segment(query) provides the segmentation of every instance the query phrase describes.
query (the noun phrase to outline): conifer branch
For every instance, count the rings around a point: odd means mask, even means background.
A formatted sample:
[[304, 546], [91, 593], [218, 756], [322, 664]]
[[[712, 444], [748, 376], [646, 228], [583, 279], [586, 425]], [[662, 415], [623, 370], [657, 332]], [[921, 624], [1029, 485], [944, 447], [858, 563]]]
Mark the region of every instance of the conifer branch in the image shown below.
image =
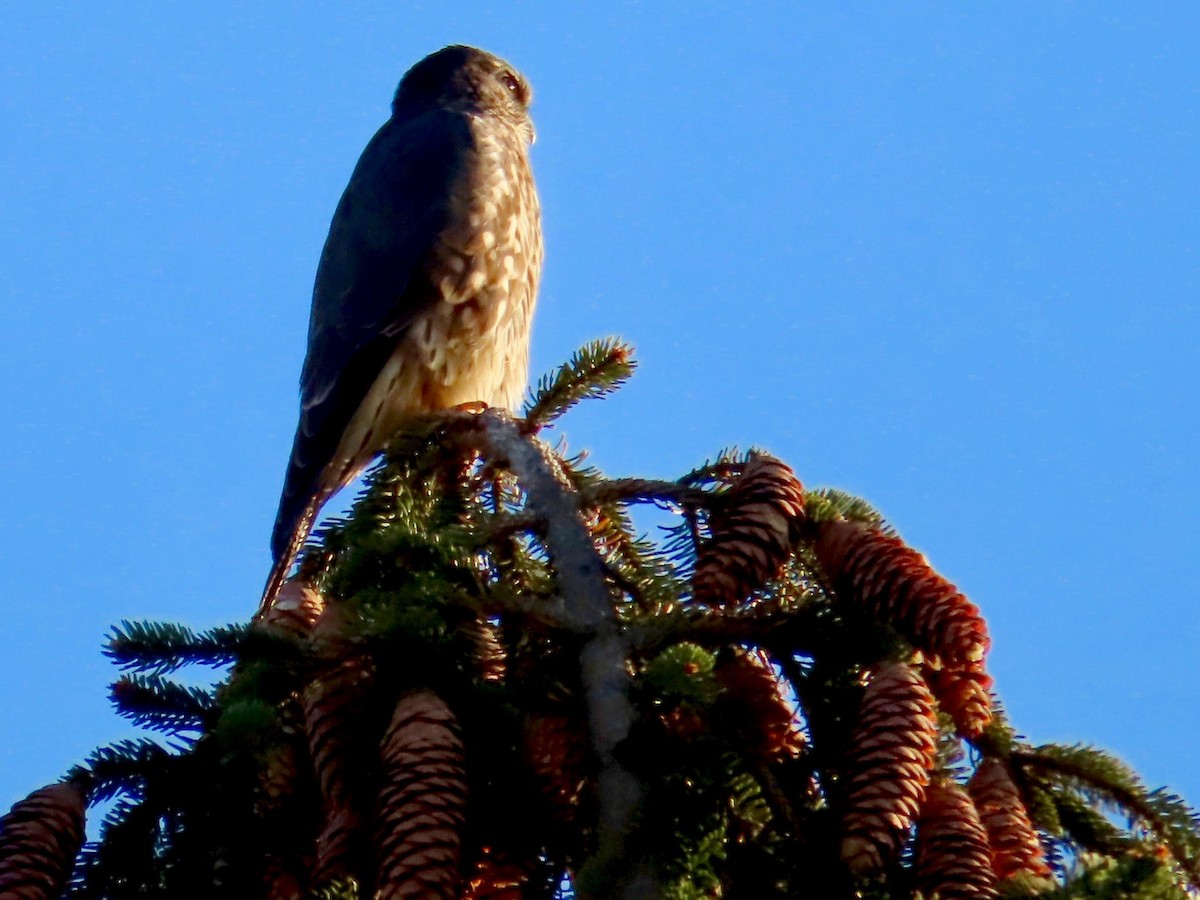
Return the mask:
[[891, 529], [885, 527], [883, 515], [864, 499], [835, 488], [822, 488], [806, 491], [805, 499], [808, 516], [814, 523], [840, 518], [866, 524], [891, 534]]
[[245, 625], [231, 625], [214, 628], [198, 633], [188, 627], [172, 623], [152, 622], [134, 622], [123, 620], [112, 632], [103, 651], [105, 655], [124, 671], [168, 673], [191, 663], [215, 668], [230, 665], [237, 659], [248, 630]]
[[119, 714], [145, 729], [173, 734], [183, 731], [192, 731], [199, 734], [209, 722], [216, 709], [216, 702], [211, 691], [200, 688], [184, 686], [155, 675], [125, 675], [112, 686], [111, 697]]
[[[562, 484], [547, 461], [545, 449], [534, 440], [525, 436], [512, 420], [493, 410], [480, 415], [479, 437], [487, 444], [485, 455], [506, 461], [527, 494], [527, 508], [544, 520], [544, 542], [552, 560], [562, 596], [571, 600], [563, 609], [565, 620], [592, 635], [579, 654], [593, 748], [599, 761], [598, 790], [600, 807], [599, 848], [595, 858], [596, 888], [611, 896], [634, 898], [658, 896], [645, 859], [631, 865], [629, 841], [644, 794], [639, 781], [615, 757], [616, 746], [627, 737], [636, 715], [629, 699], [629, 676], [626, 669], [630, 639], [620, 631], [604, 576], [604, 564], [580, 517], [580, 496]], [[620, 362], [628, 366], [627, 351], [622, 349]], [[619, 893], [612, 890], [613, 884], [620, 884]], [[580, 886], [586, 897], [591, 889]]]
[[790, 798], [772, 767], [765, 762], [759, 760], [748, 763], [752, 766], [754, 776], [761, 787], [765, 799], [771, 812], [772, 817], [783, 824], [788, 841], [795, 844], [803, 844], [805, 835], [803, 827], [794, 807], [792, 798]]
[[1122, 809], [1163, 842], [1195, 890], [1200, 891], [1200, 826], [1196, 814], [1178, 798], [1161, 789], [1147, 790], [1136, 775], [1121, 762], [1101, 751], [1082, 745], [1069, 746], [1045, 745], [1029, 750], [1015, 750], [1011, 758], [1015, 765], [1027, 766], [1035, 771], [1063, 779], [1067, 785], [1079, 788], [1084, 794]]
[[631, 478], [619, 478], [604, 481], [581, 492], [585, 498], [584, 505], [600, 505], [616, 501], [627, 503], [671, 503], [695, 507], [703, 507], [712, 500], [713, 493], [675, 481]]
[[462, 605], [489, 614], [510, 614], [543, 630], [586, 633], [567, 611], [567, 602], [561, 595], [547, 596], [530, 596], [511, 591], [497, 589], [489, 592], [485, 602], [472, 601]]
[[484, 548], [517, 535], [537, 531], [541, 524], [540, 518], [527, 511], [513, 513], [498, 513], [489, 517], [474, 530], [473, 534], [477, 547]]
[[723, 453], [717, 462], [703, 465], [686, 474], [678, 480], [680, 484], [691, 487], [703, 485], [727, 484], [740, 475], [744, 467], [744, 462]]
[[[147, 780], [180, 757], [154, 740], [140, 739], [119, 741], [93, 751], [83, 765], [69, 773], [72, 779], [86, 779], [89, 786], [89, 802], [93, 804], [109, 800], [122, 793], [135, 797], [141, 797]], [[176, 751], [183, 751], [185, 747], [175, 747]]]
[[[1005, 896], [1181, 898], [1182, 875], [1198, 884], [1200, 836], [1197, 820], [1178, 798], [1148, 789], [1121, 763], [1086, 747], [1028, 747], [993, 704], [981, 658], [987, 643], [983, 617], [861, 499], [836, 489], [806, 490], [785, 463], [762, 451], [728, 450], [678, 480], [615, 478], [531, 435], [575, 403], [613, 390], [633, 369], [626, 346], [610, 341], [590, 344], [538, 386], [523, 421], [496, 410], [459, 409], [406, 422], [346, 514], [315, 531], [301, 569], [260, 624], [195, 630], [171, 624], [121, 622], [104, 652], [126, 673], [112, 689], [119, 713], [166, 739], [121, 742], [96, 751], [69, 779], [94, 802], [113, 801], [98, 842], [84, 848], [70, 897], [179, 896], [200, 892], [353, 898], [424, 883], [463, 900], [554, 895], [567, 871], [580, 898], [851, 895], [892, 900], [920, 888], [955, 896], [991, 896], [984, 850]], [[228, 681], [216, 690], [188, 687], [163, 676], [186, 665], [231, 665]], [[663, 535], [638, 534], [631, 506], [651, 502], [675, 516]], [[946, 779], [962, 769], [964, 746], [980, 754], [968, 791], [978, 818]], [[879, 876], [874, 885], [851, 884], [851, 869]], [[1067, 883], [1055, 892], [1042, 877], [1048, 870]]]
[[773, 609], [771, 615], [756, 615], [737, 610], [729, 611], [690, 608], [677, 612], [660, 615], [651, 620], [629, 624], [628, 630], [633, 646], [642, 651], [652, 650], [672, 640], [685, 640], [709, 646], [721, 646], [738, 642], [785, 647], [794, 653], [806, 654], [812, 652], [816, 644], [815, 637], [822, 611], [811, 605], [787, 610]]
[[588, 343], [573, 354], [570, 360], [553, 374], [541, 378], [525, 405], [523, 430], [530, 432], [549, 424], [582, 400], [602, 397], [618, 389], [632, 374], [636, 367], [631, 346], [614, 337]]
[[1050, 789], [1057, 815], [1063, 829], [1073, 842], [1088, 851], [1114, 855], [1125, 853], [1133, 849], [1136, 843], [1114, 825], [1104, 816], [1073, 791], [1056, 787]]
[[[1085, 852], [1074, 858], [1071, 866], [1061, 862], [1059, 867], [1064, 869], [1065, 884], [1050, 893], [1040, 893], [1036, 895], [1040, 900], [1125, 900], [1189, 900], [1196, 895], [1179, 885], [1170, 868], [1155, 858], [1132, 854], [1114, 858]], [[1024, 891], [1015, 896], [1030, 896]]]
[[162, 894], [163, 875], [159, 861], [155, 859], [154, 850], [160, 836], [159, 811], [142, 802], [140, 798], [122, 797], [117, 799], [104, 818], [101, 828], [101, 841], [84, 845], [73, 875], [71, 896], [78, 894], [84, 897], [151, 896], [155, 893]]

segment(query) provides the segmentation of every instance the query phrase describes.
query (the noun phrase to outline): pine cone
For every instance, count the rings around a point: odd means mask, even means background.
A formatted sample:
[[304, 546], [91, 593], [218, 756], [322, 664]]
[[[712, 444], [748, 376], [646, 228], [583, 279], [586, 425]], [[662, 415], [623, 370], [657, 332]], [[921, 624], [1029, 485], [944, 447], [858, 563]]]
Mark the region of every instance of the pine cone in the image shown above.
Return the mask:
[[843, 800], [841, 859], [854, 874], [878, 873], [898, 857], [909, 828], [920, 808], [935, 760], [938, 732], [932, 696], [920, 676], [906, 664], [890, 663], [876, 669], [864, 694], [842, 774]]
[[382, 746], [383, 784], [380, 792], [376, 836], [379, 866], [375, 898], [382, 900], [393, 898], [457, 898], [459, 883], [459, 861], [467, 791], [463, 744], [458, 733], [458, 724], [449, 708], [431, 691], [421, 691], [403, 697], [397, 705]]
[[260, 621], [260, 625], [280, 629], [302, 639], [309, 635], [325, 607], [324, 598], [308, 580], [298, 576], [288, 580], [281, 586], [273, 604], [265, 613]]
[[84, 836], [86, 798], [82, 790], [71, 783], [59, 783], [39, 789], [14, 805], [7, 815], [0, 819], [0, 896], [30, 900], [49, 900], [60, 896], [71, 874], [75, 858], [81, 848]]
[[936, 896], [942, 900], [972, 900], [996, 897], [996, 877], [992, 869], [986, 833], [973, 803], [962, 787], [951, 782], [938, 781], [930, 786], [918, 821], [915, 848], [915, 870], [918, 887], [927, 896]]
[[924, 669], [924, 676], [938, 702], [939, 708], [953, 719], [958, 734], [969, 739], [978, 737], [992, 720], [992, 701], [991, 688], [994, 680], [983, 670], [981, 665], [976, 664], [965, 668], [957, 669]]
[[367, 853], [365, 846], [365, 830], [358, 806], [349, 804], [326, 809], [323, 827], [316, 840], [316, 860], [312, 875], [314, 885], [328, 887], [336, 883], [355, 879], [356, 873], [362, 870]]
[[840, 598], [861, 608], [867, 614], [894, 627], [920, 650], [936, 658], [938, 664], [953, 668], [968, 668], [981, 662], [989, 646], [986, 624], [975, 605], [930, 567], [923, 555], [904, 544], [902, 540], [864, 524], [839, 519], [822, 522], [814, 550]]
[[256, 809], [259, 814], [266, 814], [278, 809], [295, 794], [299, 763], [297, 748], [289, 741], [269, 747], [262, 755], [262, 769], [259, 776]]
[[1052, 875], [1043, 848], [1007, 766], [1003, 760], [989, 756], [981, 762], [967, 787], [986, 829], [992, 853], [992, 863], [997, 877], [1001, 880], [1020, 875], [1042, 878]]
[[576, 819], [586, 784], [588, 749], [583, 731], [566, 716], [532, 714], [524, 718], [523, 750], [526, 760], [542, 788], [542, 794], [554, 818], [561, 824], [570, 824]]
[[361, 821], [362, 791], [359, 782], [362, 767], [359, 723], [362, 719], [366, 696], [373, 679], [373, 671], [361, 658], [349, 658], [309, 684], [304, 690], [301, 701], [309, 753], [320, 791], [325, 824], [317, 843], [317, 863], [313, 878], [318, 885], [355, 873], [365, 851], [361, 844]]
[[796, 539], [805, 504], [803, 487], [790, 467], [768, 454], [754, 453], [747, 460], [741, 475], [712, 511], [709, 518], [710, 539], [700, 547], [693, 582], [693, 596], [698, 603], [717, 606], [740, 602], [781, 572]]
[[484, 617], [479, 617], [462, 624], [458, 629], [471, 645], [474, 651], [474, 661], [479, 675], [485, 682], [498, 683], [504, 680], [507, 670], [507, 654], [501, 638], [500, 625]]
[[720, 705], [734, 721], [737, 728], [749, 740], [751, 753], [762, 762], [772, 762], [794, 758], [802, 752], [806, 741], [796, 714], [796, 700], [776, 671], [768, 654], [761, 649], [749, 650], [738, 649], [732, 657], [717, 667], [715, 675], [725, 691]]

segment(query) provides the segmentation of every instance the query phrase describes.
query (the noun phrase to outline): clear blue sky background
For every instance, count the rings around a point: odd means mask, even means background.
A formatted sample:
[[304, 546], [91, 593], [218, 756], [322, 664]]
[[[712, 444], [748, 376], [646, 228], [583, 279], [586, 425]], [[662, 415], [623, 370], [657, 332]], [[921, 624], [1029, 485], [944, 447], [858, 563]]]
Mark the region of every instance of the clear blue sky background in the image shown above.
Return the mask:
[[837, 485], [868, 497], [986, 612], [995, 638], [991, 665], [1016, 724], [1035, 740], [1095, 740], [1198, 803], [1200, 588], [1197, 364], [1200, 249], [1200, 6], [1185, 3], [771, 4], [311, 4], [298, 7], [124, 2], [106, 14], [95, 4], [6, 4], [0, 34], [0, 504], [0, 594], [6, 626], [0, 661], [0, 808], [58, 775], [95, 745], [127, 733], [104, 700], [113, 672], [98, 652], [106, 628], [120, 618], [179, 619], [201, 627], [248, 617], [268, 569], [267, 541], [291, 438], [312, 276], [333, 208], [360, 151], [384, 117], [398, 76], [422, 55], [450, 42], [475, 43], [511, 58], [535, 84], [535, 166], [544, 203], [547, 265], [534, 339], [534, 371], [548, 370], [586, 339], [616, 333], [637, 344], [643, 371], [621, 395], [565, 420], [570, 441], [614, 474], [677, 475], [728, 444], [758, 444], [789, 460], [808, 485]]

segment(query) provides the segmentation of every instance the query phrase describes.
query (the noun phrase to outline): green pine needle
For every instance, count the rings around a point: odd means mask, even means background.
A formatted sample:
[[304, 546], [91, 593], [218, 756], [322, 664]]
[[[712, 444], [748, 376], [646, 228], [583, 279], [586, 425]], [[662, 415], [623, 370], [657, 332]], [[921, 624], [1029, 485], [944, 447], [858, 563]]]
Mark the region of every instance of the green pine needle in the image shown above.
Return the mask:
[[1057, 890], [1039, 895], [1044, 900], [1187, 900], [1189, 894], [1176, 883], [1168, 867], [1148, 857], [1129, 856], [1118, 859], [1092, 854], [1085, 854], [1077, 858], [1067, 874], [1067, 883]]
[[574, 353], [570, 360], [553, 374], [542, 377], [525, 404], [524, 415], [530, 425], [536, 427], [548, 425], [582, 400], [603, 397], [615, 391], [629, 379], [636, 367], [632, 346], [616, 338], [607, 338], [588, 343]]
[[1013, 754], [1013, 761], [1081, 796], [1094, 806], [1124, 814], [1133, 825], [1143, 828], [1167, 848], [1194, 888], [1200, 891], [1200, 819], [1180, 798], [1162, 789], [1148, 790], [1129, 767], [1111, 755], [1085, 745], [1062, 746], [1050, 744]]
[[1081, 796], [1060, 786], [1053, 789], [1051, 795], [1064, 833], [1075, 844], [1087, 851], [1109, 855], [1121, 855], [1135, 849], [1137, 843], [1092, 806]]
[[136, 674], [122, 677], [111, 688], [111, 698], [119, 714], [147, 730], [175, 734], [182, 731], [201, 732], [210, 719], [217, 705], [212, 690], [185, 686], [153, 674]]
[[188, 627], [172, 623], [152, 622], [131, 622], [124, 619], [112, 632], [103, 651], [105, 655], [124, 671], [168, 673], [190, 664], [218, 667], [230, 665], [237, 659], [248, 630], [246, 625], [230, 625], [211, 629], [198, 633]]
[[361, 893], [357, 881], [351, 878], [344, 878], [336, 881], [317, 890], [313, 895], [318, 900], [359, 900]]
[[645, 674], [645, 683], [655, 698], [661, 702], [673, 703], [684, 701], [704, 705], [712, 702], [721, 690], [714, 675], [715, 655], [694, 643], [680, 643], [666, 649], [647, 666]]
[[823, 488], [806, 491], [805, 504], [808, 517], [815, 522], [830, 520], [840, 517], [852, 521], [865, 523], [873, 527], [882, 528], [890, 532], [891, 528], [886, 528], [883, 515], [865, 500], [849, 493], [835, 488]]
[[727, 785], [729, 792], [729, 813], [737, 820], [742, 823], [752, 837], [760, 833], [772, 819], [772, 812], [763, 794], [761, 786], [755, 776], [745, 769], [742, 761], [736, 754], [726, 753], [722, 761], [724, 766], [730, 774]]
[[684, 874], [667, 886], [663, 896], [667, 900], [702, 900], [720, 895], [721, 880], [717, 872], [718, 865], [725, 860], [727, 854], [726, 847], [725, 830], [724, 825], [705, 833], [695, 840], [688, 840], [688, 835], [678, 835], [680, 842], [686, 844], [687, 853], [677, 864]]
[[148, 779], [160, 774], [187, 748], [179, 745], [169, 749], [151, 739], [120, 741], [94, 751], [85, 761], [84, 768], [90, 773], [91, 781], [89, 800], [93, 804], [109, 800], [118, 795], [140, 796]]

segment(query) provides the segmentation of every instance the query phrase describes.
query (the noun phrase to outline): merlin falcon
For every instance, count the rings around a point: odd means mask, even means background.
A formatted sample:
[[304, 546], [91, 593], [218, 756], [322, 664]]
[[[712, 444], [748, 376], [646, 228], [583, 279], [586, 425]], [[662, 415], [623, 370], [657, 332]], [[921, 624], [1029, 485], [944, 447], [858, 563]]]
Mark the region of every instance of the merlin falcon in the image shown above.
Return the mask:
[[393, 99], [391, 116], [367, 145], [336, 208], [316, 274], [305, 360], [301, 376], [301, 410], [272, 537], [273, 566], [259, 612], [269, 609], [324, 503], [365, 469], [406, 417], [471, 403], [514, 409], [526, 385], [530, 329], [542, 259], [540, 212], [528, 154], [534, 139], [528, 82], [504, 60], [475, 48], [453, 45], [424, 58], [404, 75]]

